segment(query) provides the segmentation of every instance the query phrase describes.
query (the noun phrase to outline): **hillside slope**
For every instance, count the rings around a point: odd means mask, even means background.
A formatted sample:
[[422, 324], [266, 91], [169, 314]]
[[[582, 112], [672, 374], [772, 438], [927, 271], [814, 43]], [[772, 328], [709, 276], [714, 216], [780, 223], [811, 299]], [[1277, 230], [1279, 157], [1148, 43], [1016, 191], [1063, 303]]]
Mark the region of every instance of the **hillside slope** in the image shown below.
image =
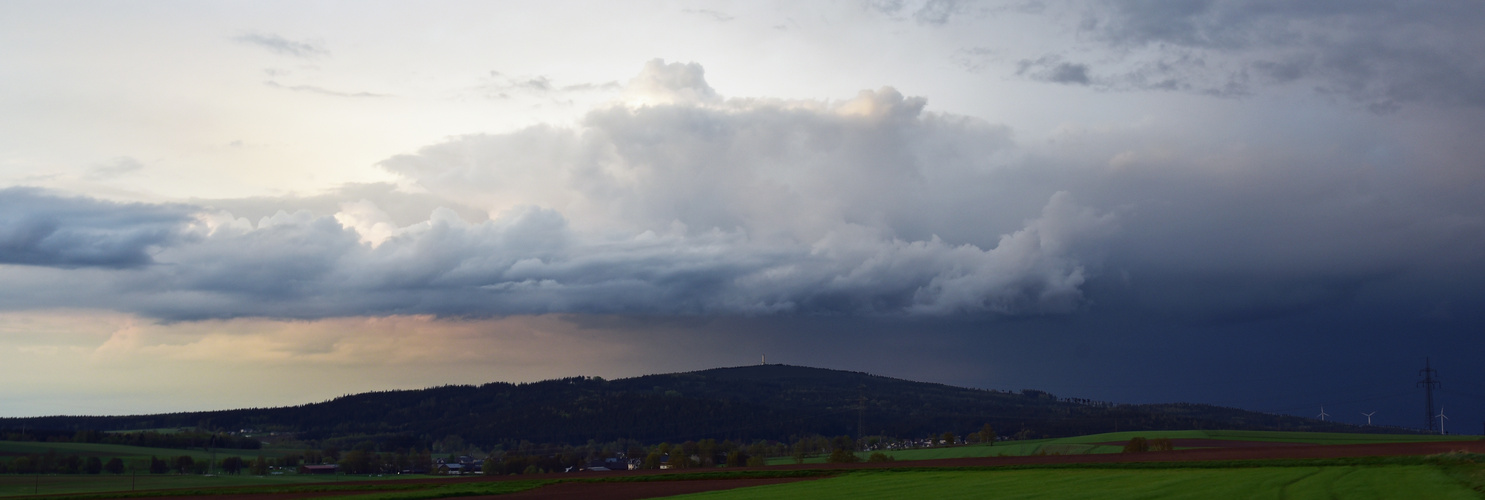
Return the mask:
[[900, 437], [922, 437], [947, 431], [964, 434], [990, 422], [1001, 435], [1052, 437], [1138, 429], [1230, 429], [1358, 432], [1356, 426], [1197, 404], [1114, 405], [1059, 399], [1042, 391], [1001, 392], [903, 380], [855, 372], [782, 365], [759, 365], [608, 380], [578, 377], [523, 384], [498, 383], [358, 394], [323, 402], [292, 407], [131, 416], [0, 419], [0, 428], [71, 430], [117, 430], [199, 426], [203, 421], [216, 428], [295, 432], [307, 440], [366, 438], [397, 446], [417, 446], [453, 434], [480, 446], [527, 441], [538, 443], [579, 443], [631, 439], [649, 443], [705, 439], [786, 439], [807, 434], [855, 435], [860, 421], [866, 433]]

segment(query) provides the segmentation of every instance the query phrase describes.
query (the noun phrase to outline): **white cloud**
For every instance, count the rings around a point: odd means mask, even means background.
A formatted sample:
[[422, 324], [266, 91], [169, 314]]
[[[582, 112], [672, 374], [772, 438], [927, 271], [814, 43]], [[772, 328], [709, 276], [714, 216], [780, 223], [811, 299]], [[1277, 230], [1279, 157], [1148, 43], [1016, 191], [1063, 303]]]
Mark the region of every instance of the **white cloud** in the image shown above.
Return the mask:
[[705, 81], [703, 68], [697, 63], [676, 63], [666, 64], [662, 59], [648, 61], [640, 74], [628, 82], [622, 93], [623, 100], [631, 106], [664, 105], [706, 104], [718, 102], [721, 98]]

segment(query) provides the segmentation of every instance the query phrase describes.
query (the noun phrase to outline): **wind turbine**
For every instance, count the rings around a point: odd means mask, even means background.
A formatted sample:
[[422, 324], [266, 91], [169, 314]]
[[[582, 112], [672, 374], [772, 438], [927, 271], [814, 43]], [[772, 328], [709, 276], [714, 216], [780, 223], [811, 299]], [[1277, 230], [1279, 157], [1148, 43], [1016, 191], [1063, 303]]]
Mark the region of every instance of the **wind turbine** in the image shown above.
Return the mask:
[[1324, 410], [1323, 406], [1322, 405], [1321, 410], [1321, 411], [1318, 416], [1322, 421], [1325, 421], [1325, 418], [1329, 416]]
[[1372, 424], [1371, 418], [1376, 412], [1374, 411], [1369, 413], [1364, 412], [1362, 413], [1367, 419], [1367, 426], [1371, 426]]
[[1444, 430], [1444, 422], [1448, 417], [1444, 414], [1443, 407], [1440, 407], [1440, 412], [1436, 417], [1440, 419], [1440, 431], [1441, 435], [1446, 433]]

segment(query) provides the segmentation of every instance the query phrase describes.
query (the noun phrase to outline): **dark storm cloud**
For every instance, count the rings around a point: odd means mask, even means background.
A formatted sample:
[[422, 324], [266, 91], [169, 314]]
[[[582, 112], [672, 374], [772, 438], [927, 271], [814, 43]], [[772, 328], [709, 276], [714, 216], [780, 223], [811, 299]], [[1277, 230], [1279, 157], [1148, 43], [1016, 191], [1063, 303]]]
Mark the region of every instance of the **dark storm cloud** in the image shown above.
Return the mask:
[[1036, 80], [1054, 83], [1082, 85], [1089, 85], [1092, 81], [1089, 75], [1089, 69], [1087, 65], [1067, 62], [1056, 56], [1049, 55], [1033, 60], [1023, 60], [1018, 63], [1017, 75], [1021, 75]]
[[181, 228], [191, 219], [186, 208], [177, 206], [115, 203], [85, 198], [65, 198], [26, 188], [8, 188], [0, 191], [0, 263], [68, 268], [85, 267], [130, 268], [144, 266], [152, 262], [152, 252], [161, 247], [180, 242]]
[[235, 41], [260, 47], [268, 50], [277, 54], [301, 58], [312, 58], [329, 55], [328, 50], [312, 42], [291, 40], [275, 34], [252, 33], [234, 37]]
[[1485, 15], [1485, 5], [1468, 1], [1397, 2], [1257, 2], [1196, 0], [1171, 2], [1118, 2], [1098, 5], [1083, 15], [1082, 30], [1115, 49], [1127, 67], [1123, 71], [1109, 70], [1113, 88], [1145, 89], [1151, 81], [1171, 88], [1229, 95], [1245, 94], [1248, 84], [1277, 85], [1303, 84], [1324, 94], [1335, 95], [1383, 112], [1413, 102], [1447, 105], [1485, 106], [1485, 63], [1477, 56], [1485, 47], [1485, 36], [1477, 27]]
[[[80, 305], [113, 307], [171, 320], [235, 317], [314, 318], [353, 315], [420, 314], [471, 316], [558, 312], [653, 314], [759, 314], [810, 312], [930, 315], [969, 313], [1036, 314], [1072, 312], [1081, 304], [1082, 268], [1066, 261], [1062, 249], [1038, 249], [1100, 220], [1085, 210], [1055, 198], [1042, 218], [989, 251], [939, 242], [864, 241], [816, 255], [807, 247], [755, 244], [742, 234], [713, 231], [693, 237], [642, 235], [625, 241], [583, 242], [554, 211], [530, 208], [481, 224], [467, 224], [448, 211], [439, 210], [430, 221], [373, 247], [360, 243], [358, 234], [330, 217], [281, 213], [254, 224], [210, 215], [197, 224], [167, 219], [158, 233], [190, 232], [190, 238], [154, 239], [167, 244], [152, 263], [142, 251], [106, 260], [83, 247], [83, 237], [58, 238], [56, 244], [66, 245], [69, 252], [43, 259], [9, 244], [5, 255], [10, 263], [55, 265], [133, 265], [135, 272], [71, 282], [65, 275], [17, 274], [11, 282], [19, 288], [30, 286], [76, 287], [52, 299]], [[101, 218], [119, 224], [116, 207], [88, 201], [72, 207], [72, 226], [51, 229], [54, 235], [86, 233], [88, 222]], [[31, 198], [30, 206], [59, 202], [59, 198]], [[37, 306], [38, 298], [5, 302]]]

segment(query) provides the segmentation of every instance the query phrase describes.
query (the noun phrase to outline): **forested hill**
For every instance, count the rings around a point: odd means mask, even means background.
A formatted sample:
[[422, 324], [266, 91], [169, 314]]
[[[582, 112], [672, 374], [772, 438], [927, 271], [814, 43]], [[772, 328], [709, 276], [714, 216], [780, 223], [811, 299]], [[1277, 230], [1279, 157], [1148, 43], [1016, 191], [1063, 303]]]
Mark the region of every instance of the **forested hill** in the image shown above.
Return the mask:
[[487, 447], [500, 443], [580, 443], [629, 439], [650, 443], [706, 439], [786, 439], [809, 434], [856, 435], [859, 422], [864, 422], [866, 434], [910, 438], [945, 432], [968, 433], [989, 422], [1002, 436], [1043, 437], [1076, 435], [1121, 430], [1186, 429], [1234, 429], [1357, 432], [1361, 427], [1198, 404], [1113, 405], [1087, 401], [1060, 399], [1041, 391], [1002, 392], [909, 381], [862, 373], [783, 365], [760, 365], [610, 380], [578, 377], [523, 384], [500, 383], [359, 394], [295, 407], [133, 416], [0, 419], [0, 429], [111, 430], [193, 427], [206, 422], [213, 428], [295, 432], [303, 440], [374, 440], [399, 446], [413, 446], [456, 434], [469, 443]]

